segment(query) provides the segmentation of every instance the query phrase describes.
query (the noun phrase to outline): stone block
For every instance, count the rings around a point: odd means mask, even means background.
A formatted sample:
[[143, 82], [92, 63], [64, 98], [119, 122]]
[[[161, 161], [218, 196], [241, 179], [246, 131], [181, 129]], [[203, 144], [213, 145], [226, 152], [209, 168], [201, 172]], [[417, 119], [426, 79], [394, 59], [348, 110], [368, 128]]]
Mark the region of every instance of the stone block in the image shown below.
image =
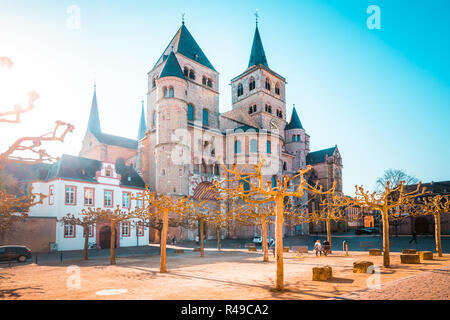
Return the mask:
[[175, 253], [184, 253], [184, 249], [175, 249]]
[[431, 251], [420, 251], [419, 254], [420, 259], [423, 260], [433, 260], [433, 252]]
[[400, 256], [402, 265], [403, 264], [420, 264], [420, 258], [419, 254], [401, 254]]
[[283, 252], [289, 252], [290, 251], [290, 247], [283, 247]]
[[198, 252], [201, 251], [201, 248], [199, 247], [195, 248], [194, 247], [194, 252]]
[[369, 256], [381, 256], [382, 254], [382, 253], [381, 249], [370, 249], [369, 252]]
[[251, 251], [256, 252], [257, 251], [256, 247], [248, 247], [248, 251]]
[[306, 246], [293, 246], [292, 249], [294, 252], [299, 253], [308, 253], [308, 247]]
[[402, 254], [417, 254], [417, 250], [415, 249], [403, 249], [402, 252]]
[[313, 273], [312, 280], [317, 281], [324, 281], [328, 280], [332, 278], [332, 268], [329, 266], [326, 266], [322, 267], [313, 267], [312, 272], [313, 270]]
[[355, 261], [353, 264], [353, 273], [374, 273], [374, 266], [373, 262], [369, 261]]

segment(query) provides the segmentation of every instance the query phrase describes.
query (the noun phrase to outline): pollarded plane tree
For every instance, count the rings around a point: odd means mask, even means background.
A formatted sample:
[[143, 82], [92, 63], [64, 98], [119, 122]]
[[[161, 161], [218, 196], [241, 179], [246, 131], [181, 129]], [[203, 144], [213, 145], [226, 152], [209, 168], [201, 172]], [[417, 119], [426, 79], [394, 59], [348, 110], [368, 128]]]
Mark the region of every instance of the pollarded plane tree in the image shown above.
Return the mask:
[[411, 199], [410, 206], [411, 214], [415, 216], [418, 215], [433, 215], [435, 222], [435, 233], [436, 251], [439, 257], [443, 256], [442, 250], [441, 237], [441, 215], [450, 213], [450, 196], [435, 195], [435, 196], [424, 197], [420, 197], [416, 199]]
[[91, 211], [83, 209], [78, 216], [69, 213], [57, 220], [64, 225], [70, 225], [74, 227], [79, 226], [83, 229], [84, 242], [83, 259], [88, 261], [88, 250], [89, 232], [90, 228], [93, 228], [96, 223], [98, 218], [96, 214]]
[[[224, 179], [220, 182], [215, 183], [216, 188], [222, 193], [226, 194], [230, 198], [236, 197], [248, 203], [261, 204], [265, 204], [273, 202], [275, 207], [275, 232], [276, 245], [275, 249], [277, 266], [276, 271], [276, 290], [284, 290], [283, 237], [284, 209], [284, 200], [288, 197], [294, 197], [303, 199], [305, 192], [317, 194], [330, 194], [334, 192], [336, 184], [328, 191], [323, 191], [321, 186], [320, 188], [309, 185], [304, 175], [311, 170], [312, 166], [307, 166], [307, 168], [298, 170], [298, 173], [292, 176], [284, 175], [280, 178], [276, 177], [276, 185], [272, 186], [272, 182], [264, 173], [264, 159], [261, 159], [258, 164], [253, 166], [253, 171], [246, 165], [243, 171], [238, 170], [235, 164], [229, 169], [223, 162], [224, 174]], [[290, 183], [298, 182], [296, 186]]]
[[162, 227], [160, 239], [160, 272], [163, 273], [167, 272], [166, 257], [166, 252], [167, 236], [169, 224], [169, 214], [173, 213], [172, 221], [184, 219], [183, 213], [190, 209], [191, 203], [187, 197], [175, 197], [170, 195], [158, 194], [149, 190], [148, 185], [145, 190], [136, 195], [131, 199], [142, 201], [142, 208], [135, 208], [135, 217], [145, 221], [151, 220], [158, 221]]
[[412, 199], [421, 196], [425, 194], [425, 187], [421, 188], [421, 183], [419, 183], [416, 189], [410, 192], [406, 192], [404, 189], [404, 182], [400, 182], [395, 188], [391, 188], [388, 180], [385, 186], [384, 192], [380, 193], [375, 192], [371, 193], [363, 188], [362, 186], [355, 186], [355, 197], [336, 196], [333, 197], [333, 205], [338, 207], [355, 206], [362, 208], [366, 207], [374, 210], [378, 210], [381, 214], [383, 242], [383, 266], [387, 268], [390, 267], [389, 227], [389, 219], [398, 216], [401, 209], [409, 204]]
[[136, 213], [132, 211], [128, 210], [122, 210], [118, 204], [115, 209], [107, 209], [107, 210], [100, 208], [88, 208], [85, 214], [93, 217], [96, 221], [96, 223], [108, 223], [111, 229], [110, 250], [110, 264], [115, 266], [116, 262], [115, 252], [116, 232], [116, 225], [132, 219], [136, 217]]
[[[0, 153], [0, 170], [2, 178], [5, 176], [4, 172], [8, 165], [16, 163], [35, 164], [52, 161], [58, 159], [49, 155], [45, 149], [41, 148], [43, 142], [59, 141], [63, 142], [67, 134], [73, 131], [73, 125], [65, 123], [61, 121], [56, 121], [56, 125], [52, 132], [39, 136], [31, 137], [22, 137], [13, 142], [8, 149]], [[31, 185], [25, 190], [20, 188], [15, 192], [8, 192], [8, 190], [0, 189], [0, 230], [8, 230], [13, 222], [19, 220], [26, 218], [31, 207], [42, 203], [45, 195], [41, 193], [33, 193]], [[0, 106], [0, 123], [7, 124], [20, 124], [23, 115], [35, 108], [35, 103], [39, 96], [35, 91], [28, 92], [28, 103], [25, 107], [20, 104], [14, 104], [11, 108]], [[0, 57], [0, 72], [3, 69], [12, 69], [14, 65], [13, 61], [7, 57]]]
[[234, 210], [226, 210], [223, 203], [219, 203], [219, 208], [210, 207], [206, 207], [209, 212], [209, 216], [208, 218], [209, 222], [213, 223], [216, 229], [217, 239], [217, 248], [220, 252], [221, 248], [221, 230], [231, 225], [235, 221], [235, 217]]

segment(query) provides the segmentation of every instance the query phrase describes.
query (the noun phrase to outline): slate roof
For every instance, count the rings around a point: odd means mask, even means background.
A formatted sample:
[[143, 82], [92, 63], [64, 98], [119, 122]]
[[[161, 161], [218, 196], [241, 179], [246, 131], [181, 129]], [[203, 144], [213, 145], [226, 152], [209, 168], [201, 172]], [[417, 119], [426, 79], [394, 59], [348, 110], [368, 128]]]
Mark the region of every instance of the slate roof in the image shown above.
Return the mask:
[[184, 80], [185, 80], [185, 78], [177, 59], [173, 51], [171, 51], [167, 59], [160, 75], [159, 78], [169, 77], [171, 76], [180, 78]]
[[312, 164], [321, 163], [325, 161], [325, 155], [328, 155], [328, 157], [331, 157], [335, 152], [337, 148], [337, 146], [330, 148], [308, 153], [308, 155], [306, 157], [306, 163], [308, 164]]
[[145, 133], [147, 130], [145, 116], [144, 106], [144, 102], [142, 100], [142, 108], [140, 122], [138, 132], [138, 140], [140, 140], [145, 137]]
[[[96, 172], [101, 169], [101, 161], [71, 155], [63, 154], [57, 162], [52, 164], [22, 164], [20, 163], [8, 164], [5, 169], [9, 173], [18, 180], [23, 182], [32, 181], [47, 181], [56, 178], [62, 178], [80, 181], [91, 182], [96, 183]], [[132, 166], [116, 166], [116, 172], [121, 175], [121, 180], [120, 185], [130, 187], [145, 188], [145, 183]]]
[[290, 122], [286, 125], [285, 130], [294, 129], [304, 129], [302, 125], [296, 110], [295, 106], [294, 106]]
[[94, 93], [92, 101], [90, 114], [88, 124], [88, 130], [92, 132], [102, 133], [101, 132], [100, 121], [99, 116], [97, 100], [96, 93], [96, 86], [94, 86]]
[[202, 50], [186, 27], [183, 23], [174, 36], [156, 63], [153, 69], [165, 60], [169, 55], [168, 49], [172, 47], [174, 51], [179, 53], [190, 59], [207, 67], [215, 71], [216, 71]]
[[261, 64], [267, 67], [269, 67], [267, 61], [262, 42], [257, 25], [256, 27], [253, 42], [251, 53], [249, 61], [248, 68], [249, 68], [254, 65], [258, 65]]

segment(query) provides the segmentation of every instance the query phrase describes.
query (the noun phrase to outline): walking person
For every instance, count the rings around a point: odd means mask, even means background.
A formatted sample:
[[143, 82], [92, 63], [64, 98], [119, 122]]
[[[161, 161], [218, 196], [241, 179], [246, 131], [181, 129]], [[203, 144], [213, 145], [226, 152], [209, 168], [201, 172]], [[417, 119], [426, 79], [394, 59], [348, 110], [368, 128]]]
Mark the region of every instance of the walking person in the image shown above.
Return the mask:
[[412, 233], [412, 239], [408, 242], [410, 243], [414, 241], [417, 245], [418, 242], [417, 239], [417, 235], [415, 231], [415, 229]]
[[176, 243], [176, 236], [174, 235], [172, 239], [172, 244], [175, 245]]
[[318, 255], [319, 252], [321, 257], [322, 253], [322, 244], [321, 246], [320, 240], [317, 240], [314, 246], [314, 250], [316, 254], [317, 257]]

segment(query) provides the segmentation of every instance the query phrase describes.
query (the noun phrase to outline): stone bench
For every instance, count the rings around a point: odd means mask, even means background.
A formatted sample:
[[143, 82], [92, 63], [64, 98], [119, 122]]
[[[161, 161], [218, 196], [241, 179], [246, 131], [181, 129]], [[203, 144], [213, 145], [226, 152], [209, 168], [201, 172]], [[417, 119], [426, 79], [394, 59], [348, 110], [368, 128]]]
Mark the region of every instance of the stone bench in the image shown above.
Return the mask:
[[195, 248], [193, 248], [195, 249], [192, 251], [197, 252], [201, 251], [201, 248], [199, 247]]
[[283, 252], [289, 252], [290, 251], [290, 247], [283, 247]]
[[401, 260], [401, 264], [420, 264], [420, 258], [419, 254], [401, 254], [400, 256]]
[[312, 280], [317, 281], [324, 281], [328, 280], [332, 278], [332, 268], [329, 266], [326, 266], [322, 267], [313, 267], [312, 272]]
[[308, 253], [308, 247], [306, 246], [293, 246], [292, 249], [294, 252], [299, 253]]
[[382, 253], [381, 249], [370, 249], [369, 252], [369, 256], [381, 256], [382, 254]]
[[251, 251], [256, 252], [257, 251], [256, 247], [248, 247], [248, 251]]
[[372, 241], [360, 241], [360, 247], [363, 248], [372, 248], [376, 246], [377, 244], [376, 242]]
[[403, 249], [402, 252], [402, 254], [417, 254], [417, 250], [415, 249]]
[[184, 249], [175, 249], [175, 253], [184, 253]]
[[245, 243], [245, 247], [244, 245], [245, 248], [255, 247], [257, 246], [253, 243]]
[[353, 273], [374, 273], [374, 266], [373, 262], [367, 261], [357, 261], [353, 263]]
[[420, 251], [419, 254], [420, 260], [433, 260], [433, 252], [431, 251]]

